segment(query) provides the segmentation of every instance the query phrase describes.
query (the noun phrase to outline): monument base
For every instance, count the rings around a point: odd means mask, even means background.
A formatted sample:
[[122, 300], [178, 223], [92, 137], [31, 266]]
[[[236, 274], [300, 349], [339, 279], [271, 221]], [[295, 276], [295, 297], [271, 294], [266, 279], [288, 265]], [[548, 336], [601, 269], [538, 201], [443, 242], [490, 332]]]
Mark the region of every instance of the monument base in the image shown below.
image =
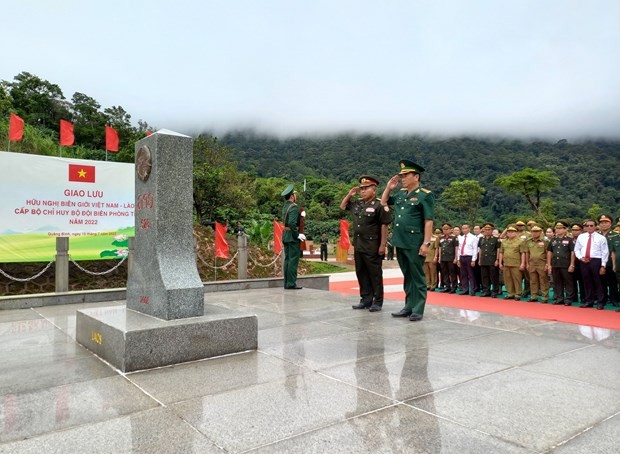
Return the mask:
[[233, 315], [229, 312], [223, 312], [211, 315], [173, 320], [163, 320], [128, 309], [124, 305], [100, 308], [86, 309], [77, 311], [76, 329], [76, 341], [123, 372], [128, 372], [164, 366], [256, 349], [258, 332], [257, 316], [251, 315]]

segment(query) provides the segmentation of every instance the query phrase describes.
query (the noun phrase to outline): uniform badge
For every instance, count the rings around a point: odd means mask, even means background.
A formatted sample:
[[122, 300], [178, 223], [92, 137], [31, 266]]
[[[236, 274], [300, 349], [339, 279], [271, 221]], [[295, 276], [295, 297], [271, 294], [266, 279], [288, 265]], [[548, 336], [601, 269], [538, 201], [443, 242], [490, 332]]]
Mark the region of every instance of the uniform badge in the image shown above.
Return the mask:
[[563, 240], [562, 243], [564, 245], [568, 245], [569, 243], [569, 241], [567, 240]]
[[369, 207], [364, 211], [369, 212], [375, 212], [375, 208], [373, 207]]
[[544, 246], [544, 242], [541, 241], [537, 243], [538, 247], [542, 247]]
[[413, 197], [408, 200], [412, 201], [418, 201], [418, 198], [417, 197]]

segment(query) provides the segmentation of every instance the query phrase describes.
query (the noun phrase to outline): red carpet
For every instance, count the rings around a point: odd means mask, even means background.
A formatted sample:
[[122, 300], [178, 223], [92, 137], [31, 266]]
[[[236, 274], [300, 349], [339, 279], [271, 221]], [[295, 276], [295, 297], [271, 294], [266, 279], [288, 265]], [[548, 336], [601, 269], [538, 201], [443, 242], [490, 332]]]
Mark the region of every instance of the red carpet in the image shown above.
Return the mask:
[[[521, 301], [485, 298], [435, 292], [429, 292], [427, 299], [428, 304], [487, 312], [498, 313], [504, 315], [561, 322], [589, 326], [620, 330], [620, 313], [610, 309], [604, 310], [598, 310], [590, 308], [580, 308], [576, 306], [567, 307]], [[347, 281], [330, 283], [330, 291], [351, 294], [358, 294], [358, 281]], [[405, 296], [403, 291], [385, 293], [385, 299], [404, 300]], [[402, 278], [389, 278], [384, 280], [384, 285], [393, 285], [402, 284]]]

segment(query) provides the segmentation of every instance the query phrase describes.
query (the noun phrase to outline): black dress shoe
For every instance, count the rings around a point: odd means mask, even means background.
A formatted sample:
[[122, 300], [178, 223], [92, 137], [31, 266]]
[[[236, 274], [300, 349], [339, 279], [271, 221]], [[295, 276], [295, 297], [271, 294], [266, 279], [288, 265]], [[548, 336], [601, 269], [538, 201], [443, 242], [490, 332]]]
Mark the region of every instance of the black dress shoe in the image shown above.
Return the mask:
[[557, 301], [549, 304], [555, 305], [559, 305], [564, 304], [566, 303], [563, 301]]
[[579, 306], [581, 308], [592, 308], [593, 306], [593, 304], [585, 304], [585, 303]]
[[489, 296], [491, 296], [491, 298], [497, 298], [498, 295], [493, 293]]
[[604, 303], [601, 303], [597, 305], [596, 309], [599, 310], [603, 310], [605, 305]]
[[404, 308], [397, 312], [390, 314], [394, 317], [409, 317], [412, 313], [412, 311]]
[[289, 290], [298, 290], [302, 289], [302, 287], [296, 286], [292, 287], [287, 287], [284, 289]]
[[456, 294], [456, 289], [454, 289], [449, 292], [449, 293], [454, 294]]
[[572, 303], [570, 302], [564, 302], [564, 304], [563, 302], [564, 306], [572, 306]]
[[370, 307], [369, 312], [377, 312], [382, 310], [382, 306], [377, 304], [374, 304]]
[[365, 304], [360, 302], [360, 303], [356, 305], [352, 305], [352, 309], [367, 309], [371, 307], [371, 305], [369, 304]]
[[538, 300], [533, 298], [531, 298], [526, 301], [528, 302], [538, 302]]
[[422, 315], [413, 313], [409, 316], [409, 320], [412, 321], [421, 321], [423, 317]]
[[483, 293], [479, 296], [482, 297], [489, 297], [492, 295], [489, 293]]

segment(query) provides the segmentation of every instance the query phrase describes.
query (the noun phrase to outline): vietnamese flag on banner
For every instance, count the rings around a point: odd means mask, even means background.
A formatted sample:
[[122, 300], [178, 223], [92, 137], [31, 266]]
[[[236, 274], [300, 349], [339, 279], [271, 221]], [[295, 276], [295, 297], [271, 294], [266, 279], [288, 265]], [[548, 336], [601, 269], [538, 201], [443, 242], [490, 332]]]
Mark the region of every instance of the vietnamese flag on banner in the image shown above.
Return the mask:
[[282, 237], [284, 228], [284, 224], [279, 223], [277, 220], [274, 220], [274, 226], [273, 224], [274, 232], [274, 252], [279, 255], [282, 251]]
[[60, 146], [70, 146], [74, 144], [74, 134], [73, 130], [74, 126], [71, 122], [64, 120], [60, 120]]
[[9, 141], [21, 141], [23, 136], [24, 128], [24, 120], [15, 114], [11, 113], [10, 115], [9, 128]]
[[228, 258], [229, 254], [229, 250], [228, 245], [226, 238], [226, 227], [215, 221], [215, 246], [216, 250], [215, 255], [217, 257], [224, 258]]
[[346, 221], [341, 219], [340, 222], [340, 242], [339, 244], [342, 249], [346, 251], [350, 248], [351, 242], [350, 244], [349, 229], [350, 223]]
[[68, 164], [68, 181], [72, 182], [95, 183], [95, 166], [72, 164]]
[[117, 152], [119, 151], [119, 138], [118, 134], [115, 129], [111, 127], [106, 125], [105, 128], [106, 151]]

